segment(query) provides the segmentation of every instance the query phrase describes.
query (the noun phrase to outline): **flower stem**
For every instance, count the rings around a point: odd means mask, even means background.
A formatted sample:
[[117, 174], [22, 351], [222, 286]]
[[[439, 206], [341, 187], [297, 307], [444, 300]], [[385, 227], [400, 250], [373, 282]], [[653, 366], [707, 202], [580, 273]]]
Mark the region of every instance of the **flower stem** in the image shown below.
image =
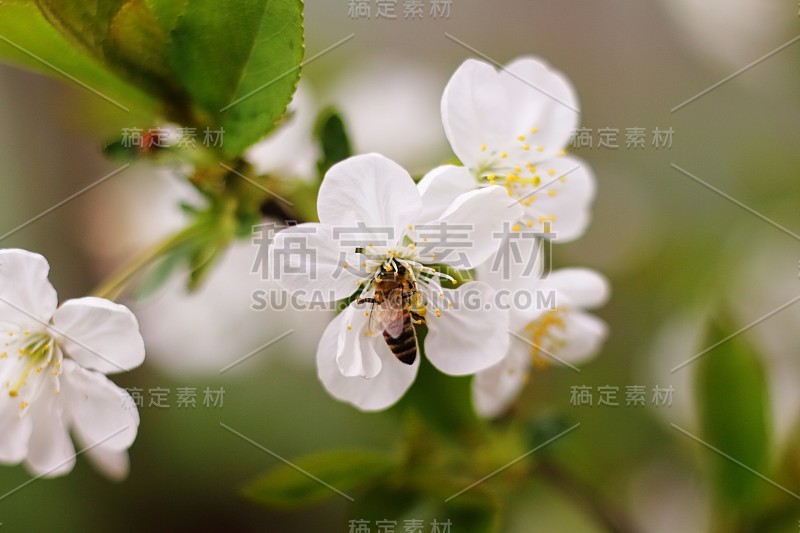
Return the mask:
[[157, 243], [152, 247], [144, 251], [107, 278], [91, 293], [94, 296], [111, 300], [116, 300], [130, 284], [140, 272], [169, 252], [192, 239], [198, 232], [198, 228], [193, 225], [182, 230]]

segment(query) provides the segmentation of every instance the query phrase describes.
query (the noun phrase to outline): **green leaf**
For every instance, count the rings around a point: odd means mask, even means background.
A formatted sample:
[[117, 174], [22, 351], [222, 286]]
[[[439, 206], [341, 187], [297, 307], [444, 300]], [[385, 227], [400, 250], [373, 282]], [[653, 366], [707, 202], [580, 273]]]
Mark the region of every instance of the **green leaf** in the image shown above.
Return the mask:
[[59, 0], [35, 0], [43, 15], [57, 28], [91, 55], [100, 61], [116, 74], [175, 107], [180, 107], [182, 100], [179, 89], [172, 81], [166, 60], [167, 34], [145, 0], [73, 0], [66, 2]]
[[175, 27], [180, 16], [185, 10], [189, 0], [145, 0], [147, 5], [163, 29], [165, 35], [169, 35]]
[[[347, 493], [383, 480], [396, 468], [396, 460], [389, 455], [364, 451], [332, 451], [304, 457], [294, 462], [298, 467], [339, 491]], [[266, 506], [282, 508], [294, 508], [314, 504], [337, 494], [334, 490], [315, 479], [288, 465], [281, 465], [244, 487], [244, 493], [249, 499]]]
[[322, 155], [318, 163], [318, 171], [321, 179], [332, 166], [350, 157], [353, 153], [347, 129], [341, 116], [336, 108], [329, 108], [320, 113], [315, 128], [315, 137], [320, 144]]
[[146, 124], [159, 110], [158, 102], [141, 91], [118, 78], [98, 61], [77, 48], [45, 19], [33, 1], [7, 0], [0, 4], [0, 61], [12, 63], [79, 86], [108, 102], [110, 110], [122, 115], [128, 127]]
[[296, 88], [303, 54], [303, 8], [301, 0], [241, 0], [221, 10], [218, 0], [194, 0], [189, 5], [172, 32], [168, 53], [169, 64], [178, 82], [188, 91], [203, 123], [223, 127], [225, 131], [223, 150], [229, 157], [237, 156], [272, 130], [283, 115]]
[[153, 295], [164, 285], [179, 268], [190, 260], [191, 254], [191, 243], [187, 243], [172, 250], [163, 256], [150, 270], [136, 287], [135, 296], [136, 300], [141, 300]]
[[[696, 392], [703, 436], [707, 442], [734, 460], [722, 456], [710, 450], [706, 450], [713, 463], [713, 471], [716, 490], [723, 503], [739, 508], [752, 504], [757, 491], [762, 488], [764, 482], [755, 475], [736, 463], [737, 461], [758, 472], [766, 475], [770, 437], [768, 418], [768, 391], [762, 363], [752, 347], [744, 337], [739, 335], [723, 343], [704, 355], [697, 363]], [[725, 320], [718, 320], [710, 324], [707, 337], [708, 345], [719, 342], [739, 328]]]

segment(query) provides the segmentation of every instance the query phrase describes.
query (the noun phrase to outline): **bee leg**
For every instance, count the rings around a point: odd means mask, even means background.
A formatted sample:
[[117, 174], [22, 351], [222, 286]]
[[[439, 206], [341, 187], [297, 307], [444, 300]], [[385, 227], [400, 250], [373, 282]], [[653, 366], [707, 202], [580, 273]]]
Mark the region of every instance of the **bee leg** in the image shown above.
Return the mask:
[[427, 323], [426, 322], [423, 316], [413, 311], [411, 313], [411, 317], [412, 321], [415, 325], [419, 325]]
[[356, 304], [368, 303], [372, 304], [377, 303], [375, 299], [370, 297], [365, 297], [367, 298], [360, 298], [356, 300]]

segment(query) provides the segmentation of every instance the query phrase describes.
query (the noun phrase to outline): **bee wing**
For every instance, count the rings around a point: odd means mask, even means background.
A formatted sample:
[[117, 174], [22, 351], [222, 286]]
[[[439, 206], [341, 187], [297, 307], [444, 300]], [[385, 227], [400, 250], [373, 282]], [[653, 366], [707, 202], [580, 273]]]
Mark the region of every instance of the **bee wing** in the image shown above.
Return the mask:
[[403, 296], [403, 289], [396, 289], [389, 294], [386, 300], [379, 306], [374, 309], [371, 319], [374, 319], [378, 328], [386, 332], [390, 337], [395, 338], [399, 337], [402, 333], [404, 329]]

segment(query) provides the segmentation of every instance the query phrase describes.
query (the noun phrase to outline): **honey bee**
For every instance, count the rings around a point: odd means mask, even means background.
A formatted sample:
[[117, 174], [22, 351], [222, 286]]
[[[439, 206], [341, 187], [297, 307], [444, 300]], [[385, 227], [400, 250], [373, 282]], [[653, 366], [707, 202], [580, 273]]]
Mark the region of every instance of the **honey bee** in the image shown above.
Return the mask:
[[359, 298], [358, 303], [372, 303], [369, 325], [370, 331], [382, 331], [384, 339], [392, 353], [403, 363], [410, 365], [416, 360], [418, 349], [417, 335], [413, 325], [425, 323], [425, 307], [420, 303], [421, 296], [417, 289], [413, 275], [402, 265], [383, 265], [374, 280], [374, 297]]

